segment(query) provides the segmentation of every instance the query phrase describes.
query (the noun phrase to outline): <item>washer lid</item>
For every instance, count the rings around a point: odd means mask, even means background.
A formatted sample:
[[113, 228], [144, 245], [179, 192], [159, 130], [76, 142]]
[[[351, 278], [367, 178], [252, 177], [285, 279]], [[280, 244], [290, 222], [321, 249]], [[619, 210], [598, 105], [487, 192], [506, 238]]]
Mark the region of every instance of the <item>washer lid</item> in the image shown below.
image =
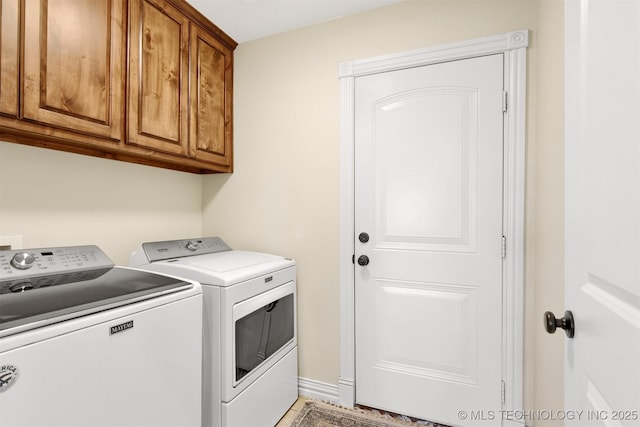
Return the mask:
[[229, 251], [184, 257], [154, 262], [144, 266], [144, 268], [163, 273], [183, 277], [197, 281], [204, 285], [228, 286], [263, 275], [272, 273], [295, 265], [295, 262], [291, 259], [269, 254], [245, 251], [229, 250]]
[[266, 264], [282, 260], [282, 257], [262, 253], [233, 250], [208, 256], [207, 255], [191, 257], [185, 260], [185, 264], [206, 269], [217, 274], [238, 270], [253, 268], [260, 268], [260, 264]]
[[117, 307], [183, 290], [192, 288], [193, 284], [181, 280], [144, 271], [118, 267], [102, 268], [27, 278], [17, 278], [12, 280], [0, 281], [0, 337]]

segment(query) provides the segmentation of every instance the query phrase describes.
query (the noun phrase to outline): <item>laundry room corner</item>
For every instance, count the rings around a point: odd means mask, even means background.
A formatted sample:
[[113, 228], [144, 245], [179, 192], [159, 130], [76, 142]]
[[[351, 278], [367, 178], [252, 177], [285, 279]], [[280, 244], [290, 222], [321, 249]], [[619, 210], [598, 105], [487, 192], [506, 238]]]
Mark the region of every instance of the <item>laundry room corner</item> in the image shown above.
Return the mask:
[[[172, 265], [165, 274], [209, 244], [205, 255], [248, 252], [279, 258], [245, 289], [238, 290], [260, 259], [222, 285], [208, 282], [202, 298], [221, 293], [212, 310], [214, 318], [238, 303], [232, 322], [264, 310], [265, 323], [251, 323], [250, 331], [260, 330], [260, 350], [252, 353], [265, 362], [270, 330], [286, 331], [286, 369], [272, 371], [275, 383], [284, 371], [291, 402], [300, 396], [349, 406], [356, 403], [416, 418], [428, 417], [412, 408], [448, 406], [448, 416], [432, 420], [449, 425], [472, 425], [475, 420], [454, 416], [464, 411], [503, 409], [520, 411], [520, 419], [503, 422], [504, 427], [560, 427], [565, 421], [542, 416], [572, 409], [573, 350], [590, 329], [571, 301], [575, 242], [571, 242], [574, 200], [572, 165], [573, 121], [587, 111], [597, 115], [583, 123], [609, 124], [603, 135], [634, 121], [597, 120], [614, 112], [605, 101], [577, 107], [589, 94], [591, 77], [615, 75], [609, 55], [628, 60], [623, 50], [638, 53], [637, 39], [625, 36], [628, 28], [640, 31], [640, 6], [624, 0], [612, 2], [630, 7], [610, 16], [601, 2], [585, 0], [310, 0], [298, 3], [264, 0], [284, 8], [260, 14], [256, 1], [236, 0], [247, 8], [230, 19], [254, 30], [273, 20], [292, 20], [288, 28], [238, 39], [217, 19], [228, 2], [205, 0], [135, 0], [99, 2], [0, 0], [2, 83], [0, 102], [0, 245], [6, 271], [28, 271], [38, 256], [54, 258], [53, 247], [98, 248], [109, 259], [90, 269], [135, 267], [136, 248], [155, 247], [159, 258], [147, 261]], [[410, 114], [416, 127], [405, 125], [404, 111], [384, 141], [370, 131], [381, 124], [370, 108], [377, 102], [437, 88], [463, 90], [482, 100], [491, 118], [491, 152], [479, 150], [472, 132], [488, 128], [475, 112], [469, 124], [438, 106]], [[431, 75], [418, 85], [370, 96], [356, 108], [356, 95], [382, 83], [368, 77], [474, 60], [489, 57], [492, 63], [464, 68], [464, 76], [495, 76], [490, 85], [476, 86], [461, 79], [438, 84]], [[485, 240], [491, 248], [491, 275], [443, 260], [458, 234], [472, 242], [461, 254], [479, 253], [476, 241]], [[423, 223], [448, 200], [460, 203], [460, 218], [445, 209], [433, 224], [454, 224], [450, 234], [382, 230], [391, 210], [399, 213], [394, 224]], [[312, 11], [316, 4], [378, 3], [376, 8], [313, 23], [294, 20], [296, 6]], [[253, 356], [244, 358], [225, 373], [234, 381], [210, 380], [234, 388], [233, 400], [250, 387], [246, 385], [276, 365], [275, 360], [250, 367]], [[429, 391], [414, 382], [366, 382], [366, 365], [389, 359], [388, 370], [441, 382]], [[381, 294], [385, 283], [441, 293], [430, 305], [394, 305]], [[379, 258], [381, 230], [396, 241], [406, 238], [404, 249], [437, 253], [437, 258]], [[418, 51], [442, 51], [504, 36], [498, 44], [508, 48], [484, 52], [465, 48], [427, 63], [414, 60]], [[235, 344], [250, 348], [229, 329], [211, 360], [245, 354]], [[144, 51], [155, 38], [139, 36], [153, 26], [164, 43], [146, 67]], [[491, 398], [473, 409], [474, 400], [446, 389], [449, 381]], [[234, 410], [241, 416], [259, 417], [271, 401], [243, 395], [254, 411]], [[462, 132], [454, 139], [419, 129], [447, 122]], [[404, 55], [411, 58], [398, 68], [354, 68]], [[381, 274], [378, 265], [424, 270], [422, 275]], [[427, 182], [444, 196], [440, 199], [407, 188]], [[636, 60], [618, 80], [604, 79], [603, 84], [634, 82]], [[480, 191], [491, 187], [491, 210], [477, 209]], [[441, 266], [443, 271], [468, 273], [468, 280], [428, 275]], [[615, 154], [596, 133], [583, 131], [606, 155]], [[180, 242], [181, 256], [164, 258], [165, 243]], [[578, 324], [575, 341], [553, 331]], [[5, 288], [16, 294], [38, 287], [13, 282]], [[365, 388], [387, 392], [380, 400], [365, 401]], [[82, 48], [70, 61], [64, 37]], [[420, 248], [416, 241], [434, 237], [443, 245]], [[598, 37], [586, 29], [604, 23], [611, 26]], [[554, 320], [547, 313], [563, 313], [565, 306], [577, 315]], [[613, 181], [621, 163], [612, 156], [609, 173]], [[476, 358], [478, 348], [492, 362], [490, 370]], [[277, 396], [269, 380], [254, 388]], [[491, 219], [490, 232], [480, 225], [479, 212]], [[625, 335], [622, 328], [609, 328], [611, 341]], [[490, 292], [478, 291], [478, 277], [488, 280]], [[382, 181], [394, 177], [397, 198]], [[79, 19], [74, 12], [85, 7], [92, 19]], [[280, 270], [286, 295], [275, 292]], [[473, 298], [481, 294], [492, 302], [480, 307]], [[604, 47], [602, 59], [585, 49], [589, 42], [598, 52]], [[453, 376], [439, 375], [441, 367], [458, 369]], [[227, 262], [207, 267], [226, 274]], [[378, 345], [379, 356], [356, 335]], [[617, 52], [616, 39], [634, 42]], [[602, 222], [610, 244], [625, 233], [608, 233]], [[464, 294], [459, 305], [439, 304]], [[289, 323], [270, 322], [284, 311]], [[154, 80], [172, 90], [155, 92]], [[476, 372], [489, 379], [482, 391]], [[200, 396], [222, 404], [214, 392]], [[184, 327], [200, 336], [200, 324]], [[458, 180], [466, 195], [454, 196]], [[585, 47], [570, 42], [579, 33]], [[99, 32], [93, 12], [103, 17]], [[614, 364], [620, 372], [635, 364]], [[95, 106], [105, 113], [84, 115]], [[78, 78], [66, 69], [79, 65]], [[443, 66], [437, 75], [456, 74]], [[413, 353], [393, 353], [406, 345]], [[147, 141], [156, 125], [162, 132]], [[145, 120], [151, 127], [132, 131]], [[621, 204], [616, 212], [634, 212]], [[151, 88], [146, 105], [143, 87]], [[464, 290], [451, 298], [453, 286]], [[494, 322], [480, 328], [483, 317]]]
[[[554, 201], [562, 184], [558, 162], [549, 158], [561, 148], [562, 130], [554, 125], [543, 131], [541, 127], [557, 123], [553, 111], [541, 106], [561, 102], [555, 77], [544, 73], [563, 59], [549, 42], [561, 39], [563, 27], [553, 15], [563, 2], [535, 0], [518, 2], [406, 2], [242, 44], [236, 49], [234, 113], [235, 162], [233, 175], [206, 176], [203, 183], [203, 235], [220, 235], [232, 246], [294, 257], [298, 265], [298, 280], [300, 376], [336, 387], [339, 373], [339, 278], [338, 269], [339, 235], [339, 94], [338, 65], [342, 62], [480, 37], [526, 28], [530, 30], [531, 43], [527, 56], [527, 163], [525, 261], [524, 408], [534, 408], [540, 403], [550, 410], [562, 407], [561, 399], [555, 402], [542, 396], [541, 387], [551, 387], [561, 396], [562, 382], [555, 368], [548, 375], [535, 365], [546, 366], [541, 353], [557, 346], [539, 335], [538, 308], [556, 297], [553, 283], [538, 283], [543, 277], [556, 283], [563, 279], [552, 258], [563, 250], [554, 246], [556, 226], [563, 210]], [[546, 210], [544, 223], [536, 223], [539, 201]], [[546, 193], [554, 196], [541, 202], [538, 198]], [[552, 49], [546, 56], [539, 53], [542, 47]], [[544, 253], [537, 253], [538, 246], [546, 248]], [[535, 300], [538, 290], [543, 298]]]

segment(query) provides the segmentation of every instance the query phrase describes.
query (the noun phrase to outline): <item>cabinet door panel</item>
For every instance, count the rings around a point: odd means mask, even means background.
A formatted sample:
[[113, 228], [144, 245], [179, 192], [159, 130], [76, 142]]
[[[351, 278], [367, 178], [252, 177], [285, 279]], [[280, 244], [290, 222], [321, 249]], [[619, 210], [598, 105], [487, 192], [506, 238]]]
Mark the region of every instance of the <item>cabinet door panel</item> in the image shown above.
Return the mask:
[[93, 135], [97, 135], [118, 141], [122, 138], [123, 76], [123, 33], [122, 22], [123, 2], [116, 0], [58, 0], [54, 1], [40, 0], [25, 0], [25, 45], [24, 118], [42, 123]]
[[188, 19], [177, 10], [163, 1], [137, 0], [131, 2], [130, 16], [131, 20], [129, 92], [129, 122], [128, 143], [171, 153], [186, 155], [187, 135], [186, 123], [188, 108]]
[[232, 164], [232, 87], [233, 57], [231, 51], [196, 25], [191, 25], [191, 77], [190, 156], [203, 160], [228, 166]]
[[16, 117], [18, 113], [19, 61], [19, 44], [18, 40], [19, 30], [19, 4], [18, 0], [0, 0], [0, 107], [0, 114], [5, 114], [11, 116]]

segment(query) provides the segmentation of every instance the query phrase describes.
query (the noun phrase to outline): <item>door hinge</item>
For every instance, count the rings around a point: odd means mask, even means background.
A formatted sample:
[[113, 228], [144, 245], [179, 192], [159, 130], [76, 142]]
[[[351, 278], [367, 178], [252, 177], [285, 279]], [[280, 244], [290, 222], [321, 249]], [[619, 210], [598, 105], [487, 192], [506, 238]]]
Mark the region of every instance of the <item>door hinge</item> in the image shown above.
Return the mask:
[[502, 253], [502, 258], [504, 258], [506, 257], [507, 247], [506, 237], [504, 236], [502, 236], [502, 245], [501, 249]]
[[508, 104], [508, 93], [505, 91], [503, 91], [502, 102], [503, 113], [506, 112], [507, 112]]
[[352, 264], [355, 264], [355, 254], [353, 254], [352, 257]]
[[504, 381], [501, 381], [501, 403], [503, 403], [504, 405], [506, 398], [506, 385]]

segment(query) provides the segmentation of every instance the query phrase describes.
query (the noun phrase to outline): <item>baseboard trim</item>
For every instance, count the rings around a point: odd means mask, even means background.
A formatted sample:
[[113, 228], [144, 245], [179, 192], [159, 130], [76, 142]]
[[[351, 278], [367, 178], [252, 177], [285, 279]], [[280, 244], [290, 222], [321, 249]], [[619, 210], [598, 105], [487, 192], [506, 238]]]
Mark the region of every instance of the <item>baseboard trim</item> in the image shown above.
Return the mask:
[[323, 401], [327, 401], [333, 403], [338, 403], [338, 386], [306, 378], [298, 377], [298, 391], [300, 396], [311, 398]]

